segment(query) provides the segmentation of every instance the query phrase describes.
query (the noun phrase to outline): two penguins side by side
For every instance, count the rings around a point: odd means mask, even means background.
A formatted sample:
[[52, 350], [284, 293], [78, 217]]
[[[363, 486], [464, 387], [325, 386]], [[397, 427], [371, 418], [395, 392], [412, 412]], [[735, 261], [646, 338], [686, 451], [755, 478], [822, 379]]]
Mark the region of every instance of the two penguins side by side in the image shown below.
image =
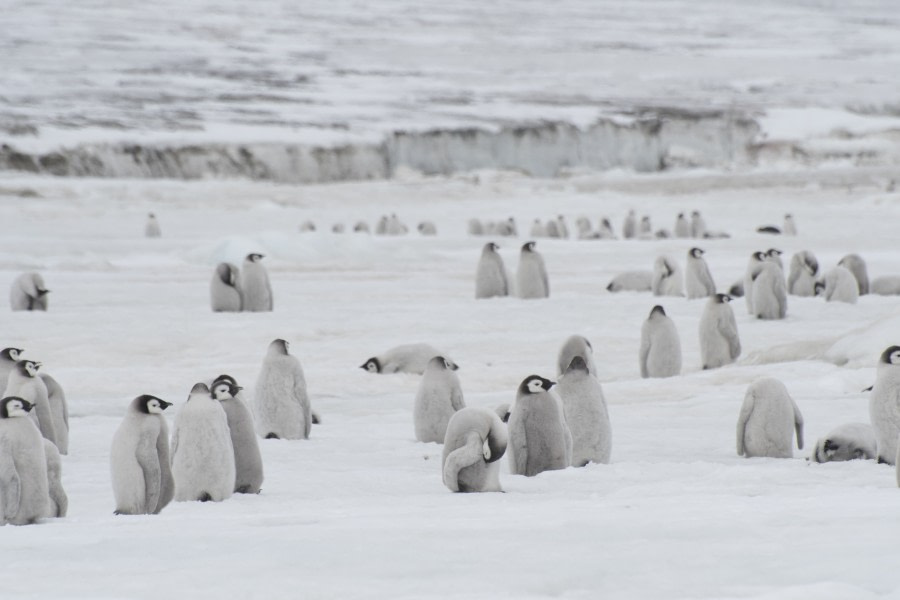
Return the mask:
[[273, 295], [270, 280], [265, 266], [260, 262], [265, 256], [256, 252], [247, 255], [240, 270], [236, 265], [227, 262], [219, 263], [214, 271], [210, 284], [210, 304], [213, 312], [268, 312], [273, 310]]

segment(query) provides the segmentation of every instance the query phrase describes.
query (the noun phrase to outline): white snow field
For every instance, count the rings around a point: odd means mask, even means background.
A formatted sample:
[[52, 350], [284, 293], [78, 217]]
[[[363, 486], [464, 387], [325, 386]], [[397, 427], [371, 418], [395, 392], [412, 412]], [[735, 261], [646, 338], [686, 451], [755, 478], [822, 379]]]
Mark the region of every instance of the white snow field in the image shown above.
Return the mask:
[[[825, 270], [850, 251], [867, 259], [870, 276], [900, 273], [900, 193], [883, 191], [890, 171], [857, 168], [794, 172], [631, 174], [615, 172], [549, 180], [502, 172], [313, 186], [227, 181], [178, 182], [4, 176], [0, 181], [0, 290], [23, 270], [39, 270], [52, 291], [48, 313], [0, 312], [2, 344], [23, 347], [66, 387], [71, 414], [71, 453], [63, 459], [70, 515], [35, 526], [0, 528], [4, 598], [699, 598], [832, 599], [900, 597], [900, 496], [893, 468], [870, 461], [810, 465], [804, 458], [816, 439], [843, 422], [868, 421], [867, 394], [879, 353], [900, 340], [900, 297], [862, 296], [856, 306], [790, 296], [787, 320], [764, 322], [750, 318], [740, 298], [733, 303], [744, 350], [736, 365], [702, 372], [696, 328], [704, 301], [605, 291], [610, 277], [625, 269], [650, 268], [658, 253], [672, 253], [682, 266], [689, 247], [702, 246], [720, 292], [742, 276], [752, 250], [812, 250]], [[262, 440], [266, 477], [260, 496], [236, 496], [222, 503], [172, 503], [158, 516], [115, 516], [108, 461], [112, 435], [132, 397], [148, 392], [174, 402], [169, 424], [194, 383], [227, 372], [251, 391], [268, 344], [275, 337], [285, 337], [304, 366], [313, 407], [324, 417], [307, 441]], [[417, 375], [371, 375], [358, 368], [365, 359], [397, 344], [423, 341], [443, 349], [457, 361], [467, 405], [492, 407], [513, 400], [518, 383], [532, 372], [553, 378], [557, 349], [574, 332], [592, 340], [614, 432], [611, 464], [513, 477], [503, 457], [500, 494], [452, 494], [441, 484], [440, 445], [414, 442], [412, 417]], [[474, 300], [474, 272], [482, 244], [494, 239], [510, 271], [526, 238], [468, 237], [465, 220], [515, 217], [524, 232], [535, 217], [610, 216], [618, 230], [629, 207], [671, 230], [677, 212], [701, 210], [710, 228], [731, 233], [730, 240], [537, 241], [550, 271], [551, 298]], [[735, 424], [747, 385], [761, 375], [782, 379], [805, 416], [807, 448], [788, 459], [744, 459], [735, 454]], [[208, 284], [218, 260], [238, 261], [251, 249], [265, 254], [275, 296], [274, 313], [213, 314], [209, 309]], [[661, 303], [680, 329], [685, 372], [671, 379], [641, 380], [638, 371], [639, 330], [652, 305]], [[374, 221], [384, 213], [397, 213], [414, 232], [397, 238], [326, 232], [334, 222]], [[797, 238], [755, 234], [757, 224], [779, 224], [785, 211], [796, 215]], [[144, 217], [151, 210], [159, 216], [163, 238], [143, 238]], [[436, 222], [438, 237], [420, 237], [413, 229], [424, 218]], [[320, 226], [316, 234], [296, 232], [306, 218]]]

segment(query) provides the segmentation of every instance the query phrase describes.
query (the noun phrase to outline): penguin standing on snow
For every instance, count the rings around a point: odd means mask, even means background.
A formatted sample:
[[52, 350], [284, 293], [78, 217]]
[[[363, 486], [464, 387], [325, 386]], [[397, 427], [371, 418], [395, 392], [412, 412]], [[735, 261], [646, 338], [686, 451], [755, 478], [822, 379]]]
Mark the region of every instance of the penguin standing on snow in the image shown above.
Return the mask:
[[798, 407], [789, 394], [783, 383], [773, 378], [763, 378], [752, 383], [747, 390], [737, 423], [737, 455], [749, 457], [791, 458], [793, 454], [791, 443], [795, 431], [798, 449], [803, 449], [803, 419]]
[[705, 221], [699, 212], [700, 211], [692, 211], [691, 230], [692, 237], [697, 238], [704, 238], [706, 235], [707, 229]]
[[683, 284], [681, 271], [676, 260], [667, 256], [659, 256], [654, 263], [652, 290], [654, 296], [683, 296]]
[[8, 396], [0, 400], [0, 524], [27, 525], [51, 515], [46, 455], [42, 436], [28, 416], [34, 405], [21, 397]]
[[492, 242], [488, 242], [483, 248], [476, 272], [476, 285], [475, 298], [479, 299], [503, 296], [507, 296], [509, 292], [506, 269], [502, 259], [498, 252], [499, 246]]
[[276, 339], [270, 344], [255, 386], [254, 409], [257, 431], [261, 437], [269, 439], [308, 439], [312, 423], [311, 407], [307, 391], [304, 373], [299, 360], [288, 353], [289, 343], [282, 339]]
[[517, 287], [519, 297], [524, 299], [539, 298], [548, 298], [550, 293], [548, 275], [543, 258], [534, 248], [535, 242], [531, 241], [524, 244], [521, 249], [519, 262], [517, 270]]
[[760, 319], [782, 319], [786, 317], [787, 303], [787, 292], [783, 272], [775, 262], [765, 262], [761, 265], [759, 273], [752, 283], [752, 298], [753, 314]]
[[256, 253], [251, 253], [245, 258], [242, 268], [240, 279], [242, 287], [242, 306], [244, 311], [259, 312], [273, 311], [273, 296], [267, 270], [260, 262], [264, 255]]
[[623, 223], [623, 239], [631, 239], [636, 237], [637, 233], [637, 221], [634, 209], [629, 211]]
[[572, 449], [572, 436], [566, 421], [561, 401], [557, 395], [549, 390], [556, 383], [536, 375], [532, 375], [523, 380], [518, 389], [516, 400], [510, 412], [508, 421], [510, 468], [511, 473], [529, 476], [533, 476], [548, 470], [566, 469], [571, 463]]
[[793, 295], [804, 297], [815, 296], [815, 291], [816, 275], [818, 274], [819, 266], [814, 254], [808, 251], [799, 251], [793, 255], [791, 259], [788, 278], [787, 282], [788, 292]]
[[774, 248], [769, 248], [765, 254], [767, 262], [775, 263], [783, 272], [783, 263], [781, 257], [783, 253], [779, 250]]
[[758, 251], [751, 254], [747, 269], [744, 276], [742, 291], [744, 296], [748, 314], [754, 315], [753, 300], [753, 286], [762, 269], [766, 261], [766, 254]]
[[168, 426], [163, 412], [172, 404], [151, 395], [140, 395], [130, 403], [125, 417], [114, 434], [110, 454], [110, 462], [113, 490], [116, 503], [115, 515], [158, 514], [174, 497], [175, 483], [172, 471], [169, 448]]
[[234, 453], [225, 412], [220, 403], [212, 398], [207, 384], [197, 383], [193, 387], [187, 401], [176, 416], [172, 441], [172, 471], [175, 482], [175, 501], [222, 501], [233, 495], [235, 484], [235, 468]]
[[459, 380], [448, 361], [439, 355], [429, 361], [422, 378], [415, 400], [413, 412], [415, 434], [417, 441], [443, 443], [450, 418], [457, 411], [465, 407], [463, 396]]
[[33, 272], [20, 274], [13, 282], [10, 291], [10, 298], [11, 310], [16, 311], [47, 311], [48, 305], [48, 295], [49, 291], [46, 287], [42, 277], [39, 273]]
[[219, 402], [225, 411], [232, 442], [236, 470], [235, 493], [259, 494], [264, 477], [262, 459], [252, 416], [240, 395], [241, 388], [231, 376], [221, 375], [214, 380], [211, 389], [212, 397]]
[[224, 262], [217, 265], [210, 284], [211, 307], [213, 312], [240, 312], [242, 308], [242, 298], [239, 269], [231, 263]]
[[[54, 427], [55, 443], [59, 452], [64, 455], [68, 453], [68, 435], [69, 429], [67, 401], [62, 387], [53, 377], [45, 373], [38, 373], [46, 388], [48, 401]], [[16, 348], [5, 348], [0, 353], [0, 389], [6, 389], [10, 372], [14, 369], [24, 350]], [[34, 363], [39, 369], [40, 363]], [[31, 417], [35, 418], [36, 414], [32, 413]], [[22, 392], [29, 396], [30, 392]], [[22, 384], [23, 380], [17, 380]]]
[[33, 421], [38, 427], [43, 437], [56, 444], [57, 440], [54, 413], [50, 403], [48, 389], [43, 379], [38, 376], [38, 370], [42, 364], [28, 360], [19, 360], [9, 376], [8, 382], [4, 396], [16, 396], [24, 399], [35, 406], [30, 415]]
[[453, 492], [497, 492], [502, 491], [499, 483], [500, 459], [506, 451], [508, 442], [507, 428], [496, 413], [487, 409], [478, 407], [464, 407], [454, 413], [449, 422], [443, 443], [442, 468], [442, 478], [445, 485]]
[[145, 226], [145, 237], [150, 238], [157, 238], [161, 237], [161, 229], [159, 223], [155, 214], [151, 212], [148, 215], [147, 220]]
[[561, 399], [566, 422], [570, 430], [573, 444], [571, 462], [572, 466], [580, 467], [592, 462], [605, 464], [609, 462], [611, 450], [611, 431], [609, 417], [601, 385], [598, 379], [589, 372], [587, 364], [582, 356], [575, 356], [559, 379], [557, 387], [558, 394]]
[[839, 261], [838, 265], [848, 269], [854, 276], [858, 283], [858, 291], [860, 296], [865, 295], [869, 293], [869, 281], [866, 264], [863, 258], [857, 254], [848, 254]]
[[704, 251], [696, 247], [690, 249], [688, 253], [685, 275], [685, 286], [688, 299], [692, 299], [713, 296], [715, 293], [715, 284], [703, 255]]
[[869, 404], [870, 421], [875, 432], [877, 443], [877, 461], [889, 464], [895, 464], [898, 448], [898, 434], [900, 434], [900, 346], [895, 345], [888, 348], [883, 352], [879, 359], [876, 372], [876, 381], [872, 389]]
[[651, 311], [641, 330], [641, 342], [639, 354], [639, 362], [640, 370], [642, 378], [655, 377], [670, 377], [680, 374], [682, 363], [680, 339], [674, 323], [666, 314], [662, 306], [656, 305]]
[[62, 464], [60, 452], [54, 444], [48, 440], [44, 439], [43, 443], [47, 469], [50, 506], [48, 516], [52, 518], [61, 518], [66, 516], [68, 505], [68, 498], [62, 484]]
[[683, 214], [685, 213], [678, 213], [674, 228], [674, 234], [676, 238], [687, 238], [691, 237], [691, 231], [690, 224]]
[[782, 230], [784, 235], [797, 236], [797, 230], [795, 222], [792, 214], [785, 214], [784, 219], [783, 226]]
[[707, 302], [699, 324], [699, 335], [702, 365], [702, 369], [711, 369], [735, 362], [741, 352], [741, 346], [734, 313], [730, 305], [731, 297], [725, 294], [715, 294]]
[[5, 390], [8, 380], [10, 372], [15, 368], [15, 364], [19, 361], [24, 350], [22, 349], [12, 347], [8, 347], [0, 351], [0, 390]]

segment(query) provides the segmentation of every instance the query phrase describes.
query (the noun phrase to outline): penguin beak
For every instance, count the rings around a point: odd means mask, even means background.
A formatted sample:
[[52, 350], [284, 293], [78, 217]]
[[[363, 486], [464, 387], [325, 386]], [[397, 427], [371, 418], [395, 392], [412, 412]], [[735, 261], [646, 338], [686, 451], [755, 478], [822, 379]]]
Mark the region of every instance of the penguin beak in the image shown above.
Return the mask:
[[42, 365], [43, 364], [39, 362], [35, 362], [34, 365], [36, 369], [39, 369]]
[[24, 400], [23, 404], [23, 408], [25, 412], [29, 412], [34, 408], [34, 404]]

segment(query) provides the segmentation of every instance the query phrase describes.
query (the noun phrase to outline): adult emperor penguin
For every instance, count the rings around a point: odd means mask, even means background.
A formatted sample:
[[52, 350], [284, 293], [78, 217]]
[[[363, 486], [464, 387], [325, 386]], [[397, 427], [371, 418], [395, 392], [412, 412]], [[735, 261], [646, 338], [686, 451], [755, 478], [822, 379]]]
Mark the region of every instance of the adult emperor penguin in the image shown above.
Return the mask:
[[451, 416], [465, 405], [459, 380], [450, 363], [443, 356], [435, 356], [428, 363], [419, 386], [414, 403], [413, 413], [415, 436], [418, 441], [443, 443]]
[[509, 289], [506, 269], [502, 259], [498, 252], [499, 246], [492, 241], [484, 245], [477, 268], [475, 298], [480, 299], [507, 296]]
[[900, 434], [900, 346], [895, 345], [888, 348], [882, 353], [879, 359], [876, 372], [876, 381], [872, 389], [869, 404], [870, 420], [877, 439], [877, 461], [895, 465], [898, 446], [898, 434]]
[[791, 443], [795, 431], [798, 449], [803, 449], [803, 419], [798, 407], [791, 397], [783, 383], [773, 378], [764, 378], [754, 381], [748, 388], [740, 411], [737, 426], [737, 455], [749, 457], [791, 458], [793, 454]]
[[782, 319], [786, 317], [787, 303], [787, 294], [784, 276], [782, 271], [774, 262], [767, 262], [762, 265], [759, 273], [752, 284], [752, 294], [753, 314], [760, 319]]
[[691, 299], [714, 296], [716, 292], [715, 284], [703, 255], [705, 251], [695, 247], [688, 251], [685, 275], [685, 286], [688, 299]]
[[847, 268], [854, 276], [858, 282], [859, 296], [869, 294], [869, 281], [866, 264], [863, 258], [857, 254], [848, 254], [839, 261], [837, 265]]
[[699, 211], [692, 211], [691, 230], [691, 235], [695, 238], [704, 238], [706, 234], [707, 229], [705, 221], [699, 212]]
[[614, 276], [606, 288], [606, 290], [613, 293], [624, 291], [639, 291], [637, 292], [651, 291], [652, 287], [654, 274], [652, 272], [639, 270], [640, 271], [627, 271]]
[[225, 412], [220, 403], [213, 399], [206, 384], [197, 382], [193, 387], [186, 403], [181, 408], [176, 416], [172, 440], [172, 471], [175, 482], [175, 501], [222, 501], [233, 495], [235, 484], [235, 469], [234, 452]]
[[556, 383], [537, 375], [531, 375], [523, 380], [518, 389], [515, 403], [511, 410], [508, 422], [510, 469], [511, 473], [529, 476], [533, 476], [548, 470], [564, 469], [571, 464], [572, 448], [572, 436], [566, 421], [561, 401], [555, 393], [549, 390]]
[[499, 481], [500, 459], [506, 451], [508, 442], [507, 428], [495, 412], [484, 408], [476, 407], [464, 407], [454, 413], [449, 422], [443, 443], [442, 466], [442, 478], [445, 485], [453, 492], [502, 492]]
[[666, 314], [662, 306], [656, 305], [651, 311], [648, 318], [641, 327], [641, 342], [639, 354], [639, 362], [640, 370], [642, 378], [655, 377], [668, 377], [680, 374], [682, 363], [680, 339], [674, 323]]
[[42, 276], [36, 272], [28, 272], [20, 275], [13, 281], [10, 290], [10, 298], [11, 310], [16, 311], [47, 311], [48, 305], [48, 295], [49, 291], [45, 286]]
[[787, 284], [788, 292], [793, 295], [807, 297], [815, 295], [815, 283], [819, 268], [818, 262], [812, 252], [806, 251], [799, 251], [793, 255], [791, 259]]
[[522, 245], [517, 272], [517, 289], [519, 297], [524, 299], [547, 298], [550, 294], [548, 275], [543, 258], [534, 248], [536, 242], [530, 241]]
[[273, 296], [271, 286], [266, 268], [260, 262], [264, 255], [257, 253], [251, 253], [246, 256], [242, 268], [240, 278], [242, 289], [242, 308], [245, 311], [258, 312], [273, 311]]
[[28, 416], [34, 405], [21, 397], [8, 396], [0, 400], [0, 524], [27, 525], [51, 515], [46, 456], [42, 436]]
[[221, 375], [214, 380], [211, 389], [212, 397], [220, 402], [225, 411], [234, 453], [236, 476], [234, 492], [239, 493], [256, 494], [260, 492], [264, 477], [262, 459], [252, 416], [240, 395], [241, 388], [231, 376]]
[[157, 514], [174, 498], [175, 486], [170, 457], [168, 425], [163, 413], [172, 404], [152, 395], [140, 395], [131, 402], [124, 418], [114, 434], [110, 454], [111, 478], [116, 505], [115, 514]]
[[56, 444], [57, 440], [54, 412], [49, 400], [49, 394], [45, 381], [37, 375], [41, 364], [30, 360], [19, 360], [10, 374], [4, 396], [19, 396], [35, 406], [30, 415], [34, 423], [45, 438]]
[[797, 236], [797, 231], [794, 219], [792, 214], [788, 213], [789, 214], [785, 214], [784, 219], [782, 231], [784, 235]]
[[43, 443], [47, 469], [50, 507], [48, 516], [52, 518], [61, 518], [66, 516], [68, 507], [68, 498], [62, 484], [62, 466], [61, 455], [55, 444], [44, 438]]
[[573, 444], [571, 462], [571, 466], [584, 466], [590, 462], [607, 464], [610, 460], [611, 446], [611, 430], [608, 412], [600, 382], [590, 371], [583, 357], [576, 354], [558, 380], [557, 392], [562, 402], [565, 420], [570, 430]]
[[766, 254], [758, 251], [752, 253], [744, 276], [743, 285], [743, 292], [748, 314], [754, 314], [753, 303], [753, 286], [756, 279], [759, 275], [766, 260]]
[[702, 365], [702, 369], [711, 369], [735, 362], [741, 351], [741, 347], [734, 313], [730, 305], [731, 297], [725, 294], [715, 294], [708, 299], [699, 323], [699, 337]]
[[851, 272], [843, 266], [838, 265], [827, 272], [824, 281], [825, 285], [824, 290], [825, 300], [829, 302], [837, 301], [854, 304], [858, 301], [859, 293], [858, 282]]
[[637, 221], [634, 209], [629, 211], [623, 223], [623, 239], [631, 239], [636, 237], [637, 233]]
[[213, 312], [240, 312], [242, 308], [242, 298], [239, 269], [235, 264], [223, 262], [217, 265], [211, 281], [210, 288], [211, 307]]
[[312, 423], [310, 402], [307, 393], [304, 373], [299, 360], [288, 353], [289, 343], [282, 339], [276, 339], [270, 344], [255, 386], [254, 409], [257, 431], [261, 437], [268, 438], [295, 439], [308, 439]]
[[547, 221], [544, 229], [546, 237], [553, 238], [560, 238], [561, 236], [559, 226], [557, 221], [551, 219]]
[[581, 356], [585, 363], [590, 374], [596, 376], [597, 371], [593, 357], [592, 345], [588, 339], [580, 335], [571, 335], [564, 343], [560, 349], [557, 360], [557, 372], [559, 376], [565, 373], [571, 363], [572, 359], [577, 356]]
[[381, 374], [404, 373], [423, 374], [430, 360], [436, 356], [441, 356], [450, 361], [452, 370], [460, 368], [448, 358], [446, 353], [441, 352], [429, 344], [416, 343], [402, 345], [392, 348], [380, 355], [369, 358], [360, 368], [372, 373]]
[[150, 238], [157, 238], [161, 237], [161, 229], [159, 223], [155, 214], [151, 212], [148, 215], [147, 220], [145, 226], [145, 237]]
[[674, 258], [666, 256], [660, 256], [655, 260], [653, 274], [652, 291], [655, 296], [683, 296], [683, 285], [682, 274], [678, 264]]
[[691, 237], [691, 229], [688, 220], [685, 218], [684, 213], [678, 213], [674, 228], [674, 234], [676, 238], [687, 238]]
[[874, 430], [868, 423], [849, 423], [837, 427], [831, 431], [824, 437], [818, 440], [809, 459], [810, 461], [819, 463], [854, 460], [859, 459], [875, 459], [877, 455], [877, 442]]

